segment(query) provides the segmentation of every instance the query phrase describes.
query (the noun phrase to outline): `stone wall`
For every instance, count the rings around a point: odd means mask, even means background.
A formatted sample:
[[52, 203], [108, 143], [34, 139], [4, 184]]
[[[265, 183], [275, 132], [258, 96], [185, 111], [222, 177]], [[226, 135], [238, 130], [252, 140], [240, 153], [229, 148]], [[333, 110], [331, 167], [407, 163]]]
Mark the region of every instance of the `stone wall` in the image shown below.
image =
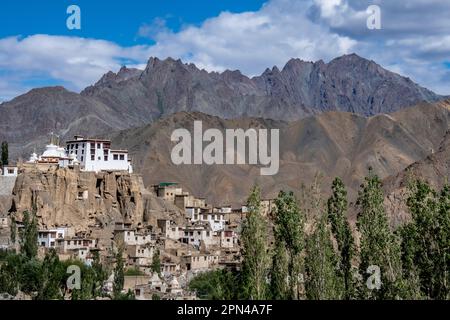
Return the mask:
[[9, 196], [11, 195], [15, 184], [16, 178], [17, 177], [1, 176], [0, 177], [0, 196]]

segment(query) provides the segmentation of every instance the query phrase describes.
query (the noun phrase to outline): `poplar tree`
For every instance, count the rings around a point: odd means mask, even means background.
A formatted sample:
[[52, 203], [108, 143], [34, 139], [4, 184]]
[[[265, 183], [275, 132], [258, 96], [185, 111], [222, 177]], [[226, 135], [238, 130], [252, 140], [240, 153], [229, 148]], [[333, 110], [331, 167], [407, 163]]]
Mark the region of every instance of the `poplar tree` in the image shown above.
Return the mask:
[[47, 253], [42, 263], [40, 275], [41, 277], [41, 282], [38, 293], [37, 300], [46, 300], [61, 299], [62, 297], [61, 290], [60, 286], [65, 274], [65, 271], [62, 264], [59, 261], [59, 259], [55, 249], [51, 248]]
[[271, 278], [270, 287], [270, 291], [273, 299], [278, 300], [285, 300], [290, 298], [292, 292], [289, 285], [289, 260], [288, 253], [286, 249], [286, 244], [284, 241], [280, 241], [276, 240], [274, 252], [272, 260]]
[[326, 222], [326, 216], [324, 215], [318, 218], [314, 232], [308, 238], [306, 245], [306, 256], [305, 261], [306, 277], [305, 281], [306, 293], [308, 299], [317, 300], [342, 299], [344, 296], [344, 285], [339, 268], [339, 258], [334, 250], [330, 232]]
[[402, 239], [402, 250], [403, 270], [406, 278], [410, 278], [413, 276], [418, 278], [423, 295], [433, 299], [449, 299], [449, 271], [450, 239], [450, 187], [446, 184], [440, 194], [431, 188], [427, 183], [417, 180], [410, 185], [410, 195], [407, 200], [407, 204], [411, 214], [412, 221], [404, 226], [401, 231]]
[[121, 293], [123, 289], [124, 285], [124, 265], [123, 252], [123, 248], [124, 247], [120, 246], [116, 255], [116, 265], [114, 269], [114, 276], [113, 291], [114, 299], [121, 299]]
[[37, 224], [35, 213], [35, 210], [33, 210], [33, 214], [31, 214], [27, 211], [23, 211], [23, 228], [21, 231], [20, 236], [21, 252], [29, 259], [35, 258], [37, 256], [38, 246], [37, 239], [38, 235]]
[[9, 159], [8, 144], [6, 141], [3, 141], [1, 144], [1, 154], [0, 165], [8, 165], [9, 161], [7, 160]]
[[267, 281], [270, 259], [268, 254], [267, 235], [267, 223], [261, 213], [260, 201], [261, 203], [260, 189], [255, 186], [252, 190], [247, 202], [248, 211], [247, 216], [242, 225], [241, 240], [242, 272], [241, 276], [242, 286], [242, 294], [244, 299], [250, 299], [261, 300], [266, 298], [267, 292]]
[[351, 229], [347, 217], [348, 202], [347, 199], [347, 192], [343, 181], [337, 176], [332, 183], [332, 194], [327, 203], [328, 213], [328, 220], [331, 226], [331, 230], [336, 241], [340, 257], [340, 268], [343, 274], [345, 291], [345, 299], [351, 299], [354, 294], [352, 270], [352, 261], [355, 251], [355, 245]]
[[[303, 265], [301, 254], [304, 248], [304, 226], [305, 218], [303, 213], [298, 207], [296, 198], [292, 192], [287, 193], [281, 190], [276, 200], [275, 221], [274, 231], [276, 246], [271, 278], [273, 282], [272, 286], [275, 291], [274, 294], [278, 296], [293, 299], [299, 298], [299, 279]], [[288, 292], [284, 292], [283, 279], [287, 280]], [[281, 275], [276, 273], [281, 271]]]
[[153, 272], [155, 272], [159, 275], [161, 272], [161, 268], [160, 253], [158, 248], [156, 248], [152, 257], [152, 262], [150, 268], [151, 268]]
[[[401, 280], [401, 254], [399, 242], [390, 229], [387, 217], [383, 203], [384, 198], [381, 181], [369, 168], [369, 175], [365, 178], [365, 182], [361, 187], [357, 201], [357, 205], [359, 209], [357, 217], [357, 226], [361, 235], [360, 242], [360, 274], [363, 280], [362, 287], [362, 298], [377, 299], [393, 299], [397, 297], [396, 287]], [[381, 282], [381, 286], [369, 287], [368, 282], [379, 276]], [[369, 270], [375, 270], [377, 267], [380, 271], [379, 275], [375, 272], [369, 275]]]
[[92, 289], [92, 293], [93, 297], [101, 296], [102, 292], [102, 288], [103, 284], [107, 277], [107, 273], [104, 268], [100, 260], [100, 256], [98, 251], [94, 251], [93, 254], [92, 270], [94, 275], [94, 284]]

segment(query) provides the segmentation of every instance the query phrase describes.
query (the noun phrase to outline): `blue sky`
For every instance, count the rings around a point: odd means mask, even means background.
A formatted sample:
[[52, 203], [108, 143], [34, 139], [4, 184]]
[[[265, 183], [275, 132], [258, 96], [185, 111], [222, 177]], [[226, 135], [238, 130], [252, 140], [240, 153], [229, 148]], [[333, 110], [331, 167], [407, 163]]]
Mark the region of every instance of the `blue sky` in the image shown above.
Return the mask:
[[[35, 87], [60, 84], [76, 92], [95, 82], [110, 69], [115, 72], [123, 65], [144, 68], [149, 56], [181, 58], [209, 71], [222, 71], [226, 69], [238, 69], [250, 76], [262, 73], [266, 68], [276, 65], [280, 68], [292, 57], [310, 61], [323, 60], [328, 61], [340, 55], [355, 52], [393, 71], [409, 77], [420, 84], [442, 94], [450, 94], [450, 1], [444, 0], [200, 0], [137, 0], [117, 1], [95, 0], [42, 0], [36, 1], [2, 0], [0, 4], [0, 101], [8, 100]], [[68, 30], [66, 26], [67, 6], [77, 4], [81, 10], [81, 30]], [[377, 4], [381, 11], [381, 30], [368, 30], [366, 22], [368, 17], [367, 6]]]
[[[9, 36], [20, 35], [24, 36], [36, 34], [42, 34], [76, 36], [109, 40], [125, 46], [149, 43], [148, 39], [137, 37], [139, 28], [146, 23], [150, 25], [155, 18], [161, 18], [166, 20], [168, 28], [178, 32], [183, 25], [199, 25], [205, 20], [210, 17], [216, 16], [223, 11], [238, 12], [258, 10], [265, 1], [261, 0], [195, 0], [191, 1], [181, 0], [128, 0], [124, 1], [92, 0], [44, 0], [32, 1], [2, 0], [0, 6], [0, 19], [1, 23], [0, 38]], [[68, 6], [76, 3], [81, 9], [82, 17], [82, 30], [68, 30], [66, 26], [66, 10]]]

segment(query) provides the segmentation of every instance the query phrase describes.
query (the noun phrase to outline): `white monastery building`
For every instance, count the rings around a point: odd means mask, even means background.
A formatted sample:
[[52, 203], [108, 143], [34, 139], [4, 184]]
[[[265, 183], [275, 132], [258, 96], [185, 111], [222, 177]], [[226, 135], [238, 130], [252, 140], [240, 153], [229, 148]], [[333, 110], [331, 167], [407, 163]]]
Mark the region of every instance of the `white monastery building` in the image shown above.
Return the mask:
[[92, 171], [96, 172], [105, 171], [124, 171], [133, 172], [131, 161], [128, 156], [128, 150], [117, 150], [111, 149], [111, 140], [87, 138], [76, 135], [74, 139], [66, 142], [66, 148], [58, 146], [56, 139], [52, 138], [50, 144], [46, 146], [44, 153], [40, 157], [34, 152], [27, 163], [33, 163], [56, 164], [62, 167], [66, 167], [70, 165], [79, 165], [83, 171]]

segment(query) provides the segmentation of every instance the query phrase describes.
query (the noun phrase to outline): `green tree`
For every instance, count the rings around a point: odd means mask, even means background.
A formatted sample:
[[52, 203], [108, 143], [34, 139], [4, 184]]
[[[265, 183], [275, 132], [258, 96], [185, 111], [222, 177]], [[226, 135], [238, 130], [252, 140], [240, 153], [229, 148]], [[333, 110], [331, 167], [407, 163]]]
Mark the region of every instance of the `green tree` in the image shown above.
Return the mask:
[[[292, 192], [287, 192], [281, 191], [276, 200], [275, 221], [274, 231], [276, 246], [274, 263], [273, 264], [271, 278], [274, 283], [272, 284], [273, 294], [282, 298], [299, 299], [299, 279], [303, 263], [301, 255], [304, 248], [304, 224], [305, 218], [303, 213], [298, 207], [296, 198]], [[287, 279], [288, 283], [288, 292], [283, 292], [282, 278]], [[287, 264], [287, 274], [283, 274], [286, 272], [286, 262]], [[280, 247], [285, 246], [285, 251]], [[278, 275], [277, 272], [283, 272]]]
[[212, 300], [228, 300], [237, 299], [239, 294], [236, 286], [237, 276], [230, 271], [224, 270], [217, 270], [205, 272], [198, 275], [192, 279], [189, 283], [189, 289], [196, 292], [197, 296], [201, 299]]
[[258, 187], [254, 187], [248, 199], [247, 203], [248, 211], [246, 219], [242, 222], [241, 243], [242, 269], [241, 281], [243, 298], [260, 300], [266, 298], [267, 292], [267, 282], [270, 260], [268, 252], [267, 235], [267, 222], [261, 214], [260, 201], [261, 203], [260, 190]]
[[63, 264], [60, 263], [58, 256], [55, 249], [51, 248], [46, 254], [41, 267], [41, 284], [38, 293], [37, 300], [46, 300], [61, 299], [62, 297], [61, 287], [63, 280], [65, 276], [65, 270]]
[[407, 204], [411, 215], [411, 221], [401, 229], [400, 233], [402, 237], [402, 251], [403, 271], [406, 279], [417, 278], [423, 295], [433, 299], [449, 299], [449, 274], [450, 230], [450, 189], [448, 185], [444, 186], [440, 194], [431, 188], [428, 183], [417, 180], [410, 185], [410, 195], [407, 200]]
[[[397, 297], [397, 287], [401, 280], [401, 253], [399, 241], [391, 231], [389, 225], [388, 220], [383, 203], [384, 198], [381, 181], [370, 169], [368, 177], [365, 178], [365, 182], [361, 187], [357, 201], [357, 205], [359, 210], [357, 217], [357, 226], [360, 233], [360, 272], [363, 281], [361, 294], [363, 298], [378, 299], [393, 299]], [[381, 288], [377, 289], [377, 286], [371, 288], [367, 285], [367, 280], [371, 281], [372, 277], [377, 277], [377, 273], [369, 274], [368, 271], [378, 267], [380, 271]]]
[[107, 273], [102, 264], [100, 260], [100, 256], [98, 251], [95, 251], [92, 253], [93, 255], [92, 269], [93, 273], [93, 286], [92, 291], [93, 289], [92, 295], [94, 298], [100, 296], [101, 296], [102, 292], [103, 283], [107, 278]]
[[11, 216], [10, 234], [10, 239], [12, 244], [15, 245], [16, 241], [17, 229], [16, 221], [14, 216]]
[[114, 299], [121, 299], [121, 293], [123, 289], [124, 285], [124, 266], [123, 251], [123, 247], [121, 246], [120, 245], [117, 253], [116, 256], [116, 264], [114, 270], [114, 274], [113, 293]]
[[20, 257], [16, 266], [19, 274], [18, 279], [20, 286], [20, 290], [34, 297], [37, 296], [42, 285], [43, 280], [42, 273], [42, 262], [35, 258], [30, 259], [26, 257], [22, 254], [16, 256]]
[[347, 192], [343, 181], [337, 176], [332, 183], [332, 196], [327, 200], [328, 216], [328, 220], [331, 226], [331, 230], [336, 241], [340, 257], [340, 268], [343, 272], [345, 291], [345, 299], [351, 299], [354, 294], [352, 270], [352, 261], [355, 251], [355, 245], [351, 229], [347, 217], [348, 202], [347, 201]]
[[307, 240], [306, 249], [305, 267], [306, 273], [305, 286], [308, 299], [317, 300], [342, 299], [345, 295], [344, 285], [339, 264], [339, 259], [334, 249], [329, 229], [326, 222], [326, 216], [318, 217], [314, 231]]
[[37, 256], [38, 245], [37, 241], [38, 235], [37, 221], [36, 218], [35, 211], [34, 209], [32, 215], [27, 211], [23, 211], [23, 227], [21, 231], [20, 237], [21, 251], [27, 258], [31, 259]]
[[0, 293], [8, 293], [15, 296], [20, 288], [21, 269], [23, 257], [19, 256], [20, 255], [8, 253], [4, 261], [0, 265]]
[[152, 262], [150, 267], [152, 271], [157, 273], [159, 275], [161, 272], [161, 265], [160, 256], [160, 252], [158, 248], [156, 248], [152, 257]]
[[9, 159], [8, 144], [6, 141], [3, 141], [1, 144], [1, 158], [0, 165], [8, 165], [9, 161], [7, 160]]
[[283, 241], [275, 240], [275, 247], [272, 262], [270, 289], [271, 295], [273, 299], [278, 300], [285, 300], [290, 298], [292, 291], [289, 284], [289, 258], [285, 242]]

